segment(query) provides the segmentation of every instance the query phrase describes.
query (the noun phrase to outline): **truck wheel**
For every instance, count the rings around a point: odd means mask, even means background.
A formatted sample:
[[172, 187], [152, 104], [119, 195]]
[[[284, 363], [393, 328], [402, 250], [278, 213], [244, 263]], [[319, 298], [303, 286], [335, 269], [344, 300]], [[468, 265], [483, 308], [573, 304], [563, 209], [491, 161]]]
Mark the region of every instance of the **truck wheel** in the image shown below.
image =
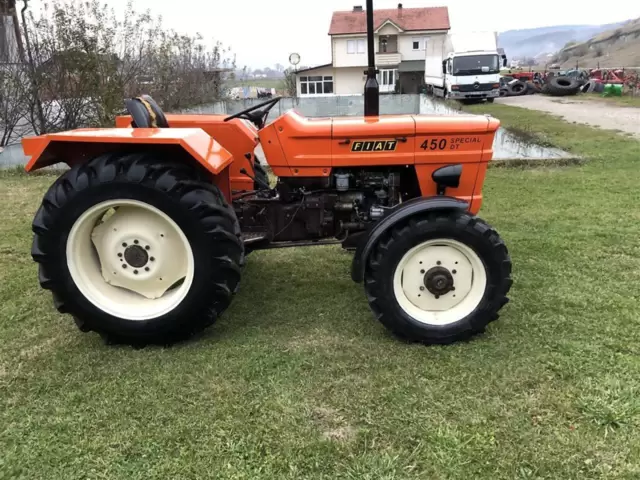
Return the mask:
[[240, 280], [240, 267], [243, 251], [237, 219], [218, 189], [188, 165], [159, 160], [151, 154], [108, 153], [73, 168], [58, 179], [47, 192], [33, 222], [34, 235], [32, 256], [39, 265], [39, 279], [42, 287], [52, 291], [55, 305], [61, 313], [72, 314], [80, 330], [100, 333], [111, 342], [143, 345], [151, 343], [169, 344], [182, 340], [212, 324], [228, 306]]
[[387, 236], [379, 241], [369, 259], [365, 279], [365, 287], [371, 308], [378, 319], [389, 329], [400, 336], [410, 340], [433, 344], [445, 344], [465, 339], [482, 332], [489, 323], [498, 318], [498, 312], [508, 301], [506, 296], [511, 286], [511, 263], [506, 246], [495, 230], [481, 220], [464, 211], [437, 212], [413, 219], [389, 232]]

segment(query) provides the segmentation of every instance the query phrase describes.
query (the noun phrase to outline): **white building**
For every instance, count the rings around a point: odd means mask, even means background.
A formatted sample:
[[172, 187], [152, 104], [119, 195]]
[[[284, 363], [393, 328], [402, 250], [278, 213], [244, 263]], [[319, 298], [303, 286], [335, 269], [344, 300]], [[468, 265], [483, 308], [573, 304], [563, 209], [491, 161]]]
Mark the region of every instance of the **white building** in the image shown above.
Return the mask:
[[[395, 92], [397, 83], [399, 93], [417, 93], [424, 80], [426, 45], [430, 42], [442, 43], [450, 28], [448, 9], [444, 7], [422, 8], [404, 8], [400, 3], [396, 9], [374, 10], [374, 37], [376, 65], [380, 72], [378, 78], [381, 93]], [[365, 71], [368, 63], [366, 29], [366, 14], [361, 6], [355, 6], [352, 11], [333, 12], [329, 33], [331, 44], [332, 63], [297, 71], [297, 91], [299, 96], [323, 96], [337, 94], [342, 95], [363, 93], [366, 78]]]

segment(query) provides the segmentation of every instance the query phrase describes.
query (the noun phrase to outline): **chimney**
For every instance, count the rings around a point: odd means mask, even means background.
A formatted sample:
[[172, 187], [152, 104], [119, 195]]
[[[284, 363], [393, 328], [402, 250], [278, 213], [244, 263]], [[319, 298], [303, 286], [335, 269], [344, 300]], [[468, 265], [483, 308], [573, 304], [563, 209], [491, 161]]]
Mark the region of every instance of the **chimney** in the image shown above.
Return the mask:
[[398, 9], [401, 10], [402, 10], [403, 6], [403, 4], [401, 3], [398, 4]]
[[356, 6], [353, 7], [353, 12], [363, 12], [363, 7], [360, 5]]

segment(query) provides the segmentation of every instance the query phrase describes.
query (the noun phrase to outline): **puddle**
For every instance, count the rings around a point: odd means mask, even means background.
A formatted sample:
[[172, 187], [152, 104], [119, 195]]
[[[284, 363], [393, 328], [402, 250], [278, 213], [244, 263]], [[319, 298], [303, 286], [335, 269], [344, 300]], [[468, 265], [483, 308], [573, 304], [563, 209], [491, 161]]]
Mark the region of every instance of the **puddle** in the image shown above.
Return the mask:
[[[531, 139], [523, 138], [527, 134], [520, 136], [501, 127], [496, 134], [494, 142], [494, 152], [493, 159], [497, 161], [504, 161], [519, 160], [523, 161], [552, 160], [574, 160], [566, 163], [575, 163], [576, 156], [562, 150], [541, 145]], [[420, 114], [430, 115], [471, 115], [471, 114], [458, 110], [444, 102], [424, 96], [421, 101]], [[526, 162], [515, 162], [519, 164], [526, 164]]]

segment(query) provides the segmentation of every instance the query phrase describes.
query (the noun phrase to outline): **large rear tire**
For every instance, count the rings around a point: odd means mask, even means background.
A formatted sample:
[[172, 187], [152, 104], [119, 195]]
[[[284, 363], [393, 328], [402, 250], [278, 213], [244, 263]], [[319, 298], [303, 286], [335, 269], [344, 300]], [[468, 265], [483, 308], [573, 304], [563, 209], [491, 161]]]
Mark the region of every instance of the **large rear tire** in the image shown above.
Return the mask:
[[464, 212], [436, 212], [412, 219], [394, 228], [378, 242], [370, 257], [365, 275], [365, 288], [373, 313], [391, 331], [409, 340], [432, 344], [445, 344], [466, 339], [485, 330], [486, 325], [498, 318], [498, 312], [508, 301], [506, 296], [511, 286], [511, 263], [506, 246], [495, 230], [478, 218]]
[[109, 153], [73, 168], [58, 179], [47, 192], [33, 222], [34, 239], [31, 256], [39, 263], [39, 279], [42, 287], [52, 291], [55, 305], [61, 313], [71, 313], [81, 331], [95, 331], [113, 343], [124, 343], [141, 346], [147, 344], [170, 344], [184, 339], [212, 324], [227, 309], [239, 283], [243, 250], [237, 218], [218, 189], [189, 165], [165, 161], [150, 154]]
[[580, 90], [581, 84], [577, 79], [570, 77], [551, 77], [547, 82], [542, 92], [552, 96], [563, 96], [576, 95]]

